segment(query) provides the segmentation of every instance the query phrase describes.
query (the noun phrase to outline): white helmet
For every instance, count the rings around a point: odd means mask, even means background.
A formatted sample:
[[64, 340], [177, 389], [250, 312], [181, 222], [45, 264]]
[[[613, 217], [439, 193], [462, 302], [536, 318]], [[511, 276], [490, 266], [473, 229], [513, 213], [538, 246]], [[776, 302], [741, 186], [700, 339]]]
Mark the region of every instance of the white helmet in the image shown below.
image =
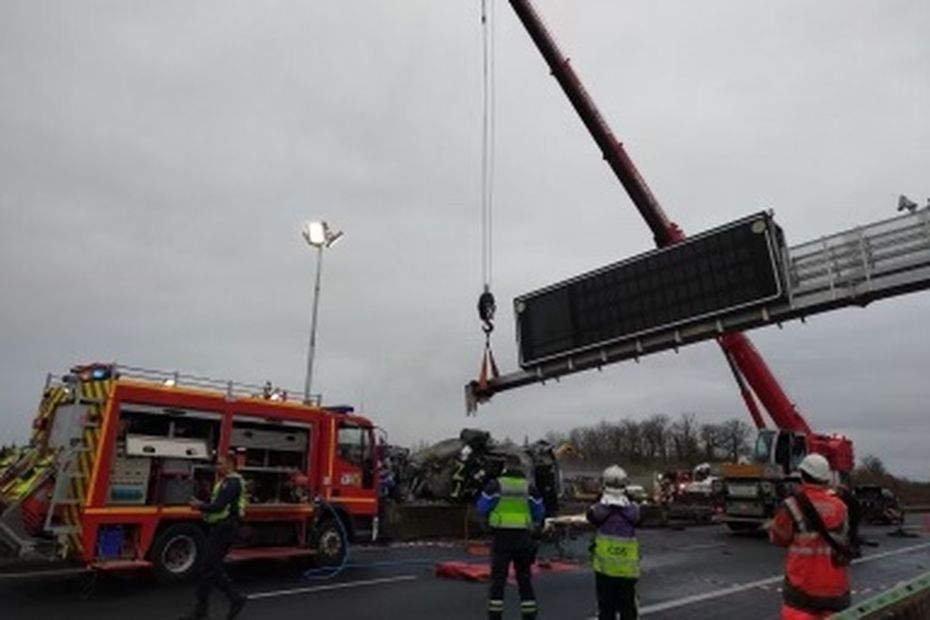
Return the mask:
[[830, 466], [826, 458], [820, 454], [813, 453], [806, 455], [799, 465], [799, 470], [818, 482], [827, 483], [831, 480], [831, 471]]
[[625, 488], [628, 483], [628, 476], [624, 469], [616, 465], [612, 465], [604, 470], [602, 474], [602, 482], [606, 490], [607, 489], [615, 489], [619, 490]]

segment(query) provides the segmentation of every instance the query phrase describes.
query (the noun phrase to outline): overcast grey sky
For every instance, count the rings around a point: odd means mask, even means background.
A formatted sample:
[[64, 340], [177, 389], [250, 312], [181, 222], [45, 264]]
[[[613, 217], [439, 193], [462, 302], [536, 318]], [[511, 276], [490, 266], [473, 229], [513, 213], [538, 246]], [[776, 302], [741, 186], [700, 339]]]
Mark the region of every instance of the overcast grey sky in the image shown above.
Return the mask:
[[[708, 421], [747, 416], [719, 350], [706, 344], [498, 396], [473, 420], [464, 418], [462, 386], [477, 370], [482, 342], [473, 306], [480, 288], [481, 35], [477, 0], [343, 0], [332, 2], [5, 0], [0, 12], [0, 441], [25, 439], [46, 372], [94, 359], [300, 388], [304, 377], [314, 258], [297, 233], [302, 220], [322, 217], [347, 233], [325, 256], [315, 383], [328, 401], [359, 405], [401, 444], [453, 435], [465, 424], [518, 438], [619, 417], [691, 411]], [[540, 10], [607, 119], [674, 220], [692, 233], [771, 207], [792, 244], [892, 215], [899, 192], [923, 203], [930, 194], [930, 7], [924, 0], [773, 2], [765, 0], [704, 1], [537, 0]], [[515, 368], [511, 299], [518, 294], [650, 248], [650, 236], [504, 0], [496, 0], [497, 138], [494, 287], [501, 308], [494, 346], [503, 367]], [[896, 472], [928, 480], [930, 295], [923, 293], [753, 333], [753, 339], [814, 428], [852, 435], [859, 455], [876, 453]]]

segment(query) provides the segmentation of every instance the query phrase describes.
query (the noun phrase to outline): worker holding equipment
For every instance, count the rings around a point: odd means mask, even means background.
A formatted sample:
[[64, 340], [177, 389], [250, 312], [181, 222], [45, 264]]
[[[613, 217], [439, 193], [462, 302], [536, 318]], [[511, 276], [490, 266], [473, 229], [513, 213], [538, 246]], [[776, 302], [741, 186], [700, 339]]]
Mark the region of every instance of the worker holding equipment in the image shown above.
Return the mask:
[[244, 516], [247, 502], [244, 480], [236, 471], [235, 454], [229, 454], [219, 460], [217, 468], [219, 480], [214, 486], [210, 502], [206, 503], [194, 498], [189, 505], [203, 513], [203, 518], [209, 529], [203, 552], [201, 573], [196, 592], [196, 605], [192, 612], [184, 616], [180, 620], [200, 620], [208, 617], [209, 600], [211, 591], [215, 587], [221, 590], [229, 600], [228, 620], [236, 618], [242, 610], [248, 598], [235, 590], [224, 566], [224, 559], [237, 536], [241, 520]]
[[523, 620], [534, 620], [537, 615], [537, 606], [531, 578], [531, 566], [534, 560], [535, 546], [532, 536], [534, 526], [541, 523], [545, 515], [543, 501], [534, 487], [527, 479], [519, 455], [511, 454], [506, 458], [504, 471], [501, 476], [488, 482], [477, 502], [478, 513], [486, 517], [493, 532], [491, 582], [488, 606], [488, 620], [501, 620], [504, 608], [504, 591], [510, 564], [514, 565], [521, 603], [521, 612]]
[[799, 465], [803, 484], [799, 492], [786, 499], [775, 515], [770, 531], [770, 539], [774, 544], [788, 548], [783, 596], [782, 620], [809, 620], [825, 618], [848, 607], [850, 603], [850, 591], [848, 567], [850, 560], [850, 552], [847, 541], [848, 531], [847, 507], [829, 488], [831, 473], [829, 463], [821, 454], [808, 454]]
[[630, 500], [626, 493], [628, 477], [625, 471], [616, 464], [604, 469], [602, 476], [603, 492], [598, 502], [590, 506], [586, 514], [587, 520], [597, 528], [592, 549], [592, 562], [594, 571], [598, 609], [598, 620], [617, 620], [617, 613], [622, 620], [635, 620], [638, 615], [638, 603], [636, 593], [636, 584], [640, 574], [638, 542], [635, 536], [635, 528], [640, 516], [639, 507]]

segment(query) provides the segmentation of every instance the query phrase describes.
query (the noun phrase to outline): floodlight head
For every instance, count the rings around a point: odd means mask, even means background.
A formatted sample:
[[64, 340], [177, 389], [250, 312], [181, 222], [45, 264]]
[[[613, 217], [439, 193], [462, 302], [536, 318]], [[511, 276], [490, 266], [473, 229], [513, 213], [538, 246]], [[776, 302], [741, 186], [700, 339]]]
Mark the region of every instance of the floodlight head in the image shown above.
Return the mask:
[[327, 224], [322, 221], [308, 221], [305, 224], [302, 234], [309, 245], [316, 247], [322, 247], [327, 244], [328, 232]]

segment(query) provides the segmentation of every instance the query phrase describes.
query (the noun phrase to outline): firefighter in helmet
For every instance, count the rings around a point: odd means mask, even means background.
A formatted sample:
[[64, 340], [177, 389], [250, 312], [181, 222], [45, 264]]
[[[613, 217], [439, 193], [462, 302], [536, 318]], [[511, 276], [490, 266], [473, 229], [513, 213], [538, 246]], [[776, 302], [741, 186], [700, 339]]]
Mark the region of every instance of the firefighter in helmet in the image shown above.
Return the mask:
[[200, 577], [196, 592], [196, 604], [193, 611], [180, 620], [200, 620], [208, 617], [209, 598], [213, 588], [217, 588], [225, 594], [229, 601], [227, 620], [231, 620], [237, 617], [247, 602], [247, 597], [235, 590], [224, 566], [224, 559], [237, 536], [241, 520], [244, 516], [247, 503], [247, 493], [243, 479], [236, 471], [236, 456], [231, 453], [220, 458], [217, 465], [218, 480], [213, 489], [210, 502], [206, 503], [194, 498], [190, 503], [192, 507], [202, 513], [204, 521], [209, 527], [207, 538], [204, 546]]
[[493, 533], [492, 551], [491, 582], [488, 605], [488, 620], [501, 620], [504, 608], [504, 591], [510, 564], [514, 565], [521, 603], [521, 613], [524, 620], [536, 619], [537, 608], [531, 573], [531, 568], [535, 554], [535, 544], [531, 534], [535, 526], [542, 522], [545, 512], [543, 501], [534, 487], [527, 479], [520, 456], [516, 454], [509, 454], [506, 458], [504, 470], [500, 477], [489, 482], [479, 497], [476, 507], [480, 515], [486, 516]]
[[851, 558], [847, 540], [848, 533], [847, 506], [830, 490], [831, 472], [828, 461], [820, 454], [808, 454], [799, 465], [802, 481], [801, 491], [786, 499], [775, 515], [769, 533], [771, 541], [775, 544], [787, 548], [786, 570], [783, 592], [782, 620], [813, 620], [827, 617], [850, 606], [850, 586], [848, 566]]
[[628, 498], [626, 491], [628, 477], [625, 471], [616, 464], [604, 469], [602, 476], [602, 493], [597, 503], [589, 507], [585, 517], [596, 529], [592, 552], [592, 562], [594, 571], [598, 609], [598, 620], [616, 620], [618, 614], [622, 620], [635, 620], [638, 615], [636, 584], [640, 574], [639, 561], [639, 546], [635, 534], [635, 527], [639, 520], [639, 507]]

